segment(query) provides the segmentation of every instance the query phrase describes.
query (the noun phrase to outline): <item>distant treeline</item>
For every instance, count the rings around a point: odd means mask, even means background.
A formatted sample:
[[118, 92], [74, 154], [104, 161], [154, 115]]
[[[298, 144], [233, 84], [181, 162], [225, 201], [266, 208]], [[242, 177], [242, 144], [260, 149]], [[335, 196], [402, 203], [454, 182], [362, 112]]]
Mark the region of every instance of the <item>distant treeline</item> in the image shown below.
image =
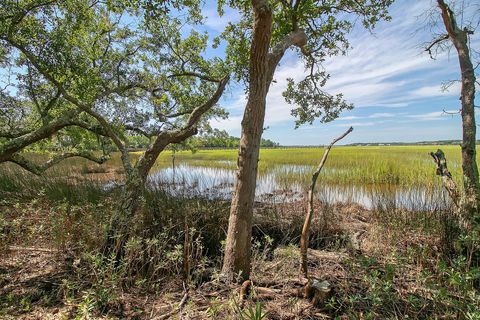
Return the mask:
[[[395, 142], [373, 143], [353, 143], [347, 145], [349, 146], [393, 146], [414, 145], [459, 145], [461, 144], [461, 140], [438, 140], [436, 141], [431, 141], [409, 142]], [[480, 144], [480, 140], [477, 140], [477, 144]]]
[[[229, 135], [225, 130], [213, 129], [214, 130], [193, 137], [189, 139], [185, 142], [184, 147], [188, 149], [189, 148], [199, 149], [204, 148], [237, 148], [240, 142], [240, 138]], [[129, 137], [130, 148], [135, 149], [143, 149], [147, 147], [150, 142], [148, 138], [138, 135]], [[266, 148], [279, 147], [280, 144], [268, 139], [261, 139], [261, 147], [268, 147]]]

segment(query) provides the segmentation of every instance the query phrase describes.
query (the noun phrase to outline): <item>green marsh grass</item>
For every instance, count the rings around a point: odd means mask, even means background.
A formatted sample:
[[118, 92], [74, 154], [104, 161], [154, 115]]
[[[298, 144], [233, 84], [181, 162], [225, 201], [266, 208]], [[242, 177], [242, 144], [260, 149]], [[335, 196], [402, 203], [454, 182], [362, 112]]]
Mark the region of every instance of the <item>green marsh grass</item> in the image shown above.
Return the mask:
[[[331, 152], [317, 184], [318, 190], [331, 189], [322, 191], [326, 199], [334, 197], [334, 192], [341, 192], [346, 202], [354, 197], [369, 195], [371, 202], [380, 202], [385, 206], [387, 193], [391, 194], [388, 201], [393, 202], [389, 206], [395, 207], [398, 201], [391, 195], [396, 192], [406, 194], [410, 201], [417, 204], [419, 208], [427, 208], [419, 204], [427, 203], [426, 199], [438, 193], [442, 189], [441, 180], [435, 173], [435, 167], [429, 153], [440, 147], [445, 152], [451, 173], [461, 189], [461, 161], [460, 146], [431, 146], [336, 146]], [[0, 190], [6, 192], [23, 191], [26, 195], [38, 193], [43, 190], [53, 198], [59, 199], [67, 197], [78, 198], [80, 193], [89, 201], [97, 201], [101, 195], [97, 191], [103, 183], [114, 178], [122, 179], [119, 153], [114, 153], [111, 159], [101, 166], [76, 158], [68, 159], [57, 166], [48, 170], [43, 177], [36, 177], [11, 164], [0, 164]], [[324, 148], [278, 148], [261, 150], [259, 164], [259, 177], [269, 175], [275, 177], [276, 188], [280, 190], [289, 190], [295, 185], [305, 190], [308, 186], [313, 172], [324, 152]], [[177, 151], [175, 155], [175, 165], [185, 164], [202, 168], [236, 169], [237, 149], [216, 149], [214, 150], [199, 150], [195, 153], [188, 151]], [[151, 172], [172, 166], [172, 151], [166, 151], [161, 154]], [[47, 155], [30, 155], [39, 161], [46, 159]], [[132, 152], [132, 161], [135, 162], [141, 152]], [[78, 191], [79, 184], [83, 190]], [[82, 184], [77, 182], [80, 177]]]
[[[416, 186], [432, 187], [438, 184], [438, 179], [435, 174], [435, 167], [429, 153], [440, 148], [445, 152], [449, 168], [456, 181], [461, 182], [461, 155], [459, 146], [432, 146], [340, 146], [333, 149], [322, 174], [322, 182], [333, 184], [379, 185], [386, 184], [405, 187]], [[276, 171], [281, 171], [281, 179], [288, 181], [301, 181], [310, 180], [310, 176], [321, 159], [324, 148], [277, 148], [275, 149], [262, 149], [260, 153], [259, 168], [260, 174]], [[200, 150], [194, 153], [188, 151], [176, 152], [176, 163], [186, 162], [192, 165], [199, 166], [230, 168], [236, 168], [237, 149], [226, 149], [224, 150]], [[156, 163], [160, 167], [169, 165], [171, 160], [171, 152], [164, 152]], [[297, 166], [302, 166], [300, 170]]]

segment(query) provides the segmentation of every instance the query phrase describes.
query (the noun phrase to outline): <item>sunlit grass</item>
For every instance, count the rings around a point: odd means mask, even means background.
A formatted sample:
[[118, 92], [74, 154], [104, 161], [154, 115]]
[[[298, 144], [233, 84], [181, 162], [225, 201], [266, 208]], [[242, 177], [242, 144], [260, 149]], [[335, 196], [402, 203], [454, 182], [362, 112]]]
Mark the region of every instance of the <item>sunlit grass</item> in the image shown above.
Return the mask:
[[[415, 205], [400, 205], [412, 208], [416, 206], [427, 208], [440, 202], [441, 179], [435, 173], [435, 166], [428, 152], [437, 150], [438, 146], [370, 146], [362, 147], [342, 146], [334, 147], [317, 183], [317, 189], [327, 201], [331, 198], [339, 197], [348, 203], [350, 198], [357, 202], [365, 204], [364, 197], [373, 207], [378, 202], [384, 204], [386, 198], [395, 205], [399, 205], [398, 200], [409, 201]], [[12, 164], [0, 164], [0, 189], [9, 192], [17, 190], [25, 190], [27, 194], [43, 189], [54, 198], [74, 197], [80, 193], [74, 191], [80, 181], [96, 187], [87, 190], [96, 190], [109, 180], [122, 180], [120, 155], [116, 152], [109, 161], [100, 166], [79, 158], [68, 159], [57, 166], [48, 170], [41, 179], [30, 174]], [[324, 148], [278, 148], [278, 149], [261, 149], [259, 164], [259, 181], [272, 184], [272, 190], [289, 190], [299, 188], [305, 190], [308, 186], [312, 175], [324, 152]], [[234, 149], [219, 150], [199, 150], [195, 153], [188, 151], [175, 152], [175, 165], [185, 164], [193, 167], [235, 170], [238, 151]], [[461, 189], [461, 155], [459, 146], [439, 146], [446, 154], [449, 168]], [[160, 156], [151, 172], [155, 173], [161, 169], [172, 166], [172, 151], [165, 151]], [[141, 152], [131, 153], [132, 163], [137, 160]], [[46, 155], [30, 155], [39, 161], [46, 159]], [[89, 198], [96, 199], [95, 192], [87, 192]]]
[[[436, 151], [439, 147], [445, 152], [450, 171], [458, 183], [461, 179], [461, 155], [459, 146], [377, 146], [355, 147], [347, 146], [335, 147], [331, 152], [321, 178], [324, 183], [346, 185], [352, 184], [361, 185], [374, 185], [385, 184], [406, 187], [414, 185], [429, 188], [439, 184], [439, 179], [435, 174], [435, 166], [428, 152]], [[282, 180], [288, 182], [295, 181], [304, 182], [309, 180], [312, 172], [319, 162], [324, 150], [323, 148], [279, 148], [277, 149], [263, 149], [260, 154], [259, 169], [259, 174], [274, 173]], [[226, 150], [200, 150], [193, 154], [189, 151], [175, 152], [176, 162], [186, 162], [192, 165], [227, 168], [236, 168], [237, 150], [230, 149]], [[170, 165], [172, 152], [164, 152], [156, 163], [160, 167]]]

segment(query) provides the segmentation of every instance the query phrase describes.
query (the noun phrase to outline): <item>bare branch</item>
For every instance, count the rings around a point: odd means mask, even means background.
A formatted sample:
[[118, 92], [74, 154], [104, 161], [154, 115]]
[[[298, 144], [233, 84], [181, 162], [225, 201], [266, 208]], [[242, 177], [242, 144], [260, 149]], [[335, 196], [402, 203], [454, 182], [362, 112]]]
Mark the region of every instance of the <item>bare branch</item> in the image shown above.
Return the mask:
[[51, 159], [42, 164], [37, 164], [18, 154], [16, 154], [10, 157], [9, 162], [12, 162], [20, 166], [30, 172], [36, 175], [40, 175], [44, 173], [47, 169], [60, 162], [68, 158], [75, 157], [81, 157], [94, 162], [98, 164], [102, 164], [110, 158], [107, 156], [97, 157], [91, 153], [87, 152], [69, 152], [61, 154], [55, 156]]
[[431, 58], [431, 59], [435, 60], [435, 58], [432, 53], [432, 48], [442, 42], [448, 39], [449, 37], [449, 35], [447, 34], [445, 34], [434, 40], [429, 44], [425, 50], [426, 51], [428, 52]]
[[302, 230], [301, 237], [301, 257], [302, 261], [301, 266], [301, 270], [303, 273], [305, 278], [308, 278], [308, 259], [307, 254], [308, 250], [310, 225], [313, 217], [314, 211], [314, 191], [317, 179], [328, 157], [328, 155], [333, 145], [345, 137], [353, 131], [353, 127], [351, 127], [340, 136], [333, 140], [330, 144], [326, 149], [318, 166], [316, 170], [313, 174], [310, 186], [308, 193], [308, 207], [307, 212]]
[[460, 108], [458, 111], [454, 112], [447, 111], [444, 109], [443, 108], [443, 113], [449, 115], [456, 115], [461, 113], [461, 112]]

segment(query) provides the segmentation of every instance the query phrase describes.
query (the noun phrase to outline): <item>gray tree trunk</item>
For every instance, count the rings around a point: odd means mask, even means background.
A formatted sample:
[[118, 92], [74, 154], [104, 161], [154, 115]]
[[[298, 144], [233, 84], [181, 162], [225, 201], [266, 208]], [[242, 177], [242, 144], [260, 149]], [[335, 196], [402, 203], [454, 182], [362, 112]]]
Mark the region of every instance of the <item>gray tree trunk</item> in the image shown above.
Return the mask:
[[309, 235], [310, 227], [314, 212], [314, 192], [317, 179], [322, 169], [326, 162], [329, 153], [334, 144], [342, 139], [354, 130], [351, 126], [347, 131], [337, 138], [332, 141], [325, 151], [319, 164], [317, 168], [312, 176], [311, 183], [309, 189], [307, 199], [308, 197], [307, 212], [305, 218], [300, 240], [301, 242], [300, 250], [301, 254], [301, 270], [305, 278], [308, 278], [308, 257]]
[[462, 85], [461, 92], [461, 102], [462, 106], [461, 110], [462, 122], [462, 143], [461, 147], [462, 159], [463, 180], [465, 193], [465, 209], [472, 213], [477, 212], [479, 199], [479, 175], [476, 160], [476, 129], [474, 103], [475, 93], [475, 77], [473, 65], [471, 61], [468, 44], [468, 35], [473, 33], [466, 29], [461, 29], [457, 26], [455, 17], [453, 12], [443, 0], [438, 0], [438, 4], [440, 8], [443, 21], [449, 37], [457, 50], [461, 73], [461, 81]]

